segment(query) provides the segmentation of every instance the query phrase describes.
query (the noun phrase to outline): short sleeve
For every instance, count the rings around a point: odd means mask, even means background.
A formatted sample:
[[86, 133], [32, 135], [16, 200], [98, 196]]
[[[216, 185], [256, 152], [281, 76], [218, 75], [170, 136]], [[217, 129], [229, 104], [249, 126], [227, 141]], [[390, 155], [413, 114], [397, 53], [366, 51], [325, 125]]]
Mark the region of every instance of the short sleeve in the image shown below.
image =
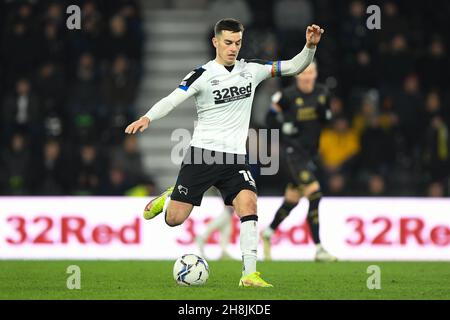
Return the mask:
[[198, 93], [201, 89], [201, 83], [200, 78], [205, 71], [207, 71], [203, 68], [202, 67], [195, 69], [186, 75], [183, 79], [178, 87], [179, 89], [183, 90], [191, 95], [194, 95]]
[[254, 69], [254, 74], [258, 84], [264, 80], [273, 77], [281, 76], [281, 62], [279, 61], [275, 61], [256, 59], [250, 59], [245, 61], [250, 64], [251, 64], [253, 71]]

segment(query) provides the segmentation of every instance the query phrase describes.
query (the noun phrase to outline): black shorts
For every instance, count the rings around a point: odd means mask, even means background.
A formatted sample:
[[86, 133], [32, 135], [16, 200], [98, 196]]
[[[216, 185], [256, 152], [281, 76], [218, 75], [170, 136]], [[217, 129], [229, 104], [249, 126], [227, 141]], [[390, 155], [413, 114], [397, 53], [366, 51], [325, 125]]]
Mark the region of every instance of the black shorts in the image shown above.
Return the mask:
[[[256, 184], [250, 172], [250, 168], [244, 156], [207, 150], [194, 147], [190, 147], [183, 160], [174, 189], [171, 196], [172, 200], [188, 203], [200, 207], [203, 195], [210, 187], [214, 186], [219, 190], [224, 201], [225, 205], [232, 205], [232, 201], [241, 190], [250, 190], [257, 193]], [[214, 158], [211, 162], [211, 156]]]
[[318, 181], [317, 177], [317, 173], [316, 156], [312, 155], [308, 152], [300, 150], [294, 150], [288, 147], [286, 150], [286, 159], [289, 170], [290, 175], [289, 180], [289, 186], [296, 188], [301, 188], [314, 182], [314, 181]]

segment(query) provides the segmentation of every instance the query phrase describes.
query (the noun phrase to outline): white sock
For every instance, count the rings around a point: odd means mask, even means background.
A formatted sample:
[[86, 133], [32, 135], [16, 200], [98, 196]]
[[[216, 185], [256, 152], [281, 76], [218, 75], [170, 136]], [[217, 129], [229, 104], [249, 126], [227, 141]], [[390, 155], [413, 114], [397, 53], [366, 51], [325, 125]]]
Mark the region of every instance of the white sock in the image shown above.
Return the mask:
[[258, 240], [257, 225], [257, 215], [252, 215], [241, 218], [240, 239], [240, 245], [242, 254], [243, 266], [243, 274], [244, 276], [252, 273], [256, 271], [257, 251]]

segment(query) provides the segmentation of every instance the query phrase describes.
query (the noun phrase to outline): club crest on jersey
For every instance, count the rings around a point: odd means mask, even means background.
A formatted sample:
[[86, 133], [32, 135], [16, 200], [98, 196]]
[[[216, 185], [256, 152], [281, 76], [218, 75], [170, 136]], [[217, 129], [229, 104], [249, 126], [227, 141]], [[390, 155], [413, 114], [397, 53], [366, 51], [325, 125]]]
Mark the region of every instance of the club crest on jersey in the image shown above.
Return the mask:
[[214, 98], [215, 104], [227, 103], [230, 102], [246, 98], [251, 96], [252, 90], [252, 84], [250, 83], [246, 86], [241, 87], [233, 86], [228, 88], [224, 88], [220, 90], [216, 90], [212, 91]]
[[322, 105], [324, 105], [326, 101], [326, 96], [322, 94], [318, 96], [318, 103]]
[[251, 73], [246, 71], [242, 71], [240, 74], [240, 76], [244, 78], [244, 79], [248, 79], [252, 78], [252, 74]]
[[296, 105], [298, 106], [302, 106], [304, 105], [304, 101], [303, 98], [299, 97], [297, 97], [295, 101]]

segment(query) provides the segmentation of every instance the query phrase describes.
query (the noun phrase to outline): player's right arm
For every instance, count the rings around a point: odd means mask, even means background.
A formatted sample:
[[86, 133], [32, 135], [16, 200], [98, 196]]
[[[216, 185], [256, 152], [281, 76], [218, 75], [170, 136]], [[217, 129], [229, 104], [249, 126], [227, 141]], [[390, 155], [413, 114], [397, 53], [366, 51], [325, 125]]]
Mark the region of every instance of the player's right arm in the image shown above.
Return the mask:
[[198, 93], [201, 87], [198, 80], [206, 69], [198, 68], [188, 74], [177, 88], [167, 96], [156, 103], [146, 114], [126, 127], [125, 133], [134, 134], [139, 131], [142, 132], [147, 129], [150, 123], [165, 116], [184, 101]]

